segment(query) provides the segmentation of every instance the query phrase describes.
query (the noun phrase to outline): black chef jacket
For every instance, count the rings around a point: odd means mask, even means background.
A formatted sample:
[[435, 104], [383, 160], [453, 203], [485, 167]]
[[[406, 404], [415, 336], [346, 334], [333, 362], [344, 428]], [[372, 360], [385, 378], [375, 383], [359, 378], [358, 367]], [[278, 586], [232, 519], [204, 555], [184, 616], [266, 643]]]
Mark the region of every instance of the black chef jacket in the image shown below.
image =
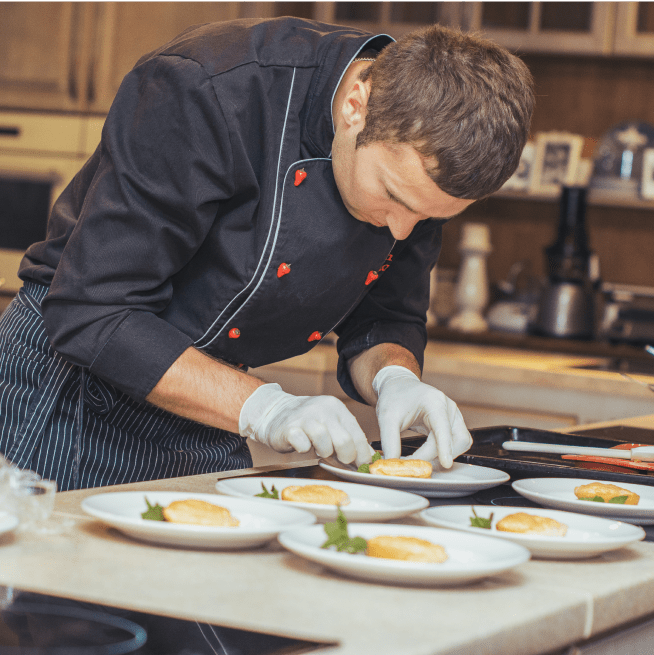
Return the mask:
[[97, 150], [56, 201], [49, 221], [47, 239], [29, 248], [20, 268], [20, 277], [51, 286], [41, 306], [51, 345], [70, 362], [83, 366], [137, 400], [143, 400], [173, 363], [190, 345], [229, 362], [253, 368], [307, 352], [333, 330], [339, 335], [339, 379], [346, 392], [360, 401], [344, 365], [346, 359], [376, 344], [389, 341], [408, 348], [422, 364], [426, 338], [425, 320], [429, 293], [429, 273], [437, 260], [441, 237], [440, 221], [422, 221], [405, 241], [395, 243], [390, 231], [356, 220], [346, 211], [335, 184], [330, 160], [333, 127], [330, 104], [346, 67], [362, 49], [381, 49], [392, 40], [388, 36], [292, 18], [214, 23], [189, 28], [168, 44], [142, 58], [125, 78], [108, 113]]

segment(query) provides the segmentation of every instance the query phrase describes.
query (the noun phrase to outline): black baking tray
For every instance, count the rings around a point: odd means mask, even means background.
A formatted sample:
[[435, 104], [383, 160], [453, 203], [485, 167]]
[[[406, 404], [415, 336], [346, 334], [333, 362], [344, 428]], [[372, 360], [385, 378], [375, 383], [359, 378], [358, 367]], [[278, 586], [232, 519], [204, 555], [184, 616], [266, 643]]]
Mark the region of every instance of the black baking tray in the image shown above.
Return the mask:
[[[503, 449], [502, 444], [507, 440], [607, 448], [624, 443], [637, 443], [654, 444], [654, 430], [624, 426], [585, 430], [581, 426], [573, 433], [566, 434], [544, 430], [510, 426], [496, 426], [472, 429], [473, 445], [467, 452], [457, 458], [457, 462], [483, 466], [505, 471], [514, 479], [537, 477], [565, 477], [595, 479], [617, 482], [645, 484], [654, 486], [654, 471], [644, 471], [616, 466], [609, 470], [595, 468], [603, 465], [573, 460], [563, 460], [560, 455], [533, 453], [520, 453]], [[423, 436], [402, 439], [402, 456], [410, 455], [425, 441]], [[372, 443], [373, 448], [380, 449], [381, 443]]]

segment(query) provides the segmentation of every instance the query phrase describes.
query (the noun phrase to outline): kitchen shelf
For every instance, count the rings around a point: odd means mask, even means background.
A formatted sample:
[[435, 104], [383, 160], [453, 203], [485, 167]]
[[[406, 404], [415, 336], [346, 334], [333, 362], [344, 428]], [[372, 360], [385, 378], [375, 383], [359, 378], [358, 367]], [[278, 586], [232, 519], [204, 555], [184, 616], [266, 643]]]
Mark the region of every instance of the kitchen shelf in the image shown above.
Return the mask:
[[428, 330], [428, 338], [437, 341], [468, 343], [480, 345], [487, 345], [535, 351], [552, 352], [583, 356], [613, 358], [626, 358], [636, 360], [652, 360], [652, 356], [647, 354], [643, 347], [629, 344], [617, 344], [605, 341], [543, 337], [529, 335], [495, 331], [491, 330], [477, 333], [464, 333], [441, 326], [430, 326]]
[[[649, 210], [654, 211], [654, 201], [642, 199], [627, 199], [612, 197], [597, 194], [590, 190], [588, 196], [587, 202], [588, 206], [608, 207]], [[530, 193], [521, 191], [501, 191], [501, 190], [490, 196], [493, 198], [508, 200], [515, 200], [533, 202], [558, 203], [560, 199], [560, 195]]]

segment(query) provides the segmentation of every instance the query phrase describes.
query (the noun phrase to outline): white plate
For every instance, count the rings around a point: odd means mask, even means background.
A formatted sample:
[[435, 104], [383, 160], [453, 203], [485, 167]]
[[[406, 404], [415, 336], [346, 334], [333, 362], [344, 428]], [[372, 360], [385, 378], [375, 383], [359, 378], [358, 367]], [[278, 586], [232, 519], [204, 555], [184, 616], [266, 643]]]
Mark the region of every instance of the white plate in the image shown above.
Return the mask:
[[631, 490], [640, 495], [639, 505], [625, 505], [578, 500], [574, 493], [574, 487], [594, 482], [590, 479], [576, 478], [530, 478], [512, 482], [513, 488], [520, 494], [536, 503], [553, 508], [586, 514], [595, 515], [641, 525], [654, 525], [654, 487], [643, 485], [627, 483], [617, 485], [623, 488]]
[[[281, 530], [314, 524], [316, 520], [313, 514], [297, 508], [276, 505], [266, 508], [256, 502], [212, 494], [152, 491], [142, 491], [101, 493], [85, 498], [81, 505], [83, 510], [90, 515], [134, 538], [169, 545], [190, 547], [230, 549], [248, 548], [262, 545], [275, 538]], [[147, 509], [146, 496], [151, 505], [159, 504], [164, 507], [177, 500], [200, 499], [227, 508], [241, 523], [236, 527], [215, 527], [180, 524], [143, 519], [140, 514]]]
[[4, 534], [13, 530], [17, 527], [19, 523], [19, 519], [14, 515], [7, 512], [0, 511], [0, 534]]
[[332, 458], [320, 460], [319, 464], [322, 468], [347, 481], [402, 490], [428, 497], [447, 498], [463, 497], [484, 489], [492, 488], [508, 481], [510, 477], [507, 473], [494, 469], [455, 462], [451, 469], [445, 469], [436, 464], [431, 478], [411, 478], [395, 476], [375, 475], [359, 472], [352, 466], [343, 464]]
[[449, 557], [443, 564], [410, 562], [370, 557], [363, 554], [352, 554], [321, 548], [327, 537], [322, 524], [279, 533], [278, 540], [285, 548], [298, 555], [347, 576], [374, 582], [399, 584], [438, 585], [463, 584], [508, 570], [530, 559], [530, 552], [523, 546], [486, 536], [471, 535], [463, 532], [429, 527], [392, 524], [352, 523], [348, 525], [349, 537], [359, 536], [367, 539], [381, 535], [401, 535], [425, 539], [444, 547]]
[[[553, 559], [574, 559], [592, 557], [611, 550], [615, 550], [645, 538], [645, 533], [642, 528], [618, 521], [556, 510], [534, 508], [483, 506], [473, 505], [478, 517], [489, 518], [492, 512], [493, 518], [490, 530], [470, 526], [470, 518], [474, 516], [470, 506], [461, 505], [425, 508], [419, 515], [427, 523], [439, 527], [456, 529], [473, 534], [483, 534], [508, 540], [522, 545], [529, 549], [534, 557]], [[569, 526], [566, 535], [562, 537], [550, 537], [531, 534], [520, 534], [495, 530], [496, 523], [506, 516], [518, 512], [523, 512], [556, 520]]]
[[[273, 485], [280, 493], [286, 486], [326, 485], [344, 491], [350, 498], [350, 503], [340, 507], [349, 521], [382, 521], [401, 518], [428, 507], [429, 501], [420, 496], [402, 491], [369, 487], [343, 482], [315, 479], [291, 478], [246, 477], [221, 480], [215, 485], [218, 492], [233, 496], [271, 503], [275, 500], [255, 497], [255, 495], [262, 492], [262, 483], [269, 492]], [[284, 504], [308, 510], [316, 515], [319, 520], [334, 520], [337, 515], [337, 506], [289, 501], [283, 501]]]

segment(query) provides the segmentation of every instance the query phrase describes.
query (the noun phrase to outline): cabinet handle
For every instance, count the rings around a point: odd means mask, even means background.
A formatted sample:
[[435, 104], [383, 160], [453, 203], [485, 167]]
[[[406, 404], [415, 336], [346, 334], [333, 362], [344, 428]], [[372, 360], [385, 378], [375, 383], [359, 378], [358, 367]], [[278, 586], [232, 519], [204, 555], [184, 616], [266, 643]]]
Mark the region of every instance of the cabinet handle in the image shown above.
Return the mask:
[[21, 131], [19, 127], [7, 126], [0, 126], [0, 136], [7, 136], [16, 137], [20, 136]]

